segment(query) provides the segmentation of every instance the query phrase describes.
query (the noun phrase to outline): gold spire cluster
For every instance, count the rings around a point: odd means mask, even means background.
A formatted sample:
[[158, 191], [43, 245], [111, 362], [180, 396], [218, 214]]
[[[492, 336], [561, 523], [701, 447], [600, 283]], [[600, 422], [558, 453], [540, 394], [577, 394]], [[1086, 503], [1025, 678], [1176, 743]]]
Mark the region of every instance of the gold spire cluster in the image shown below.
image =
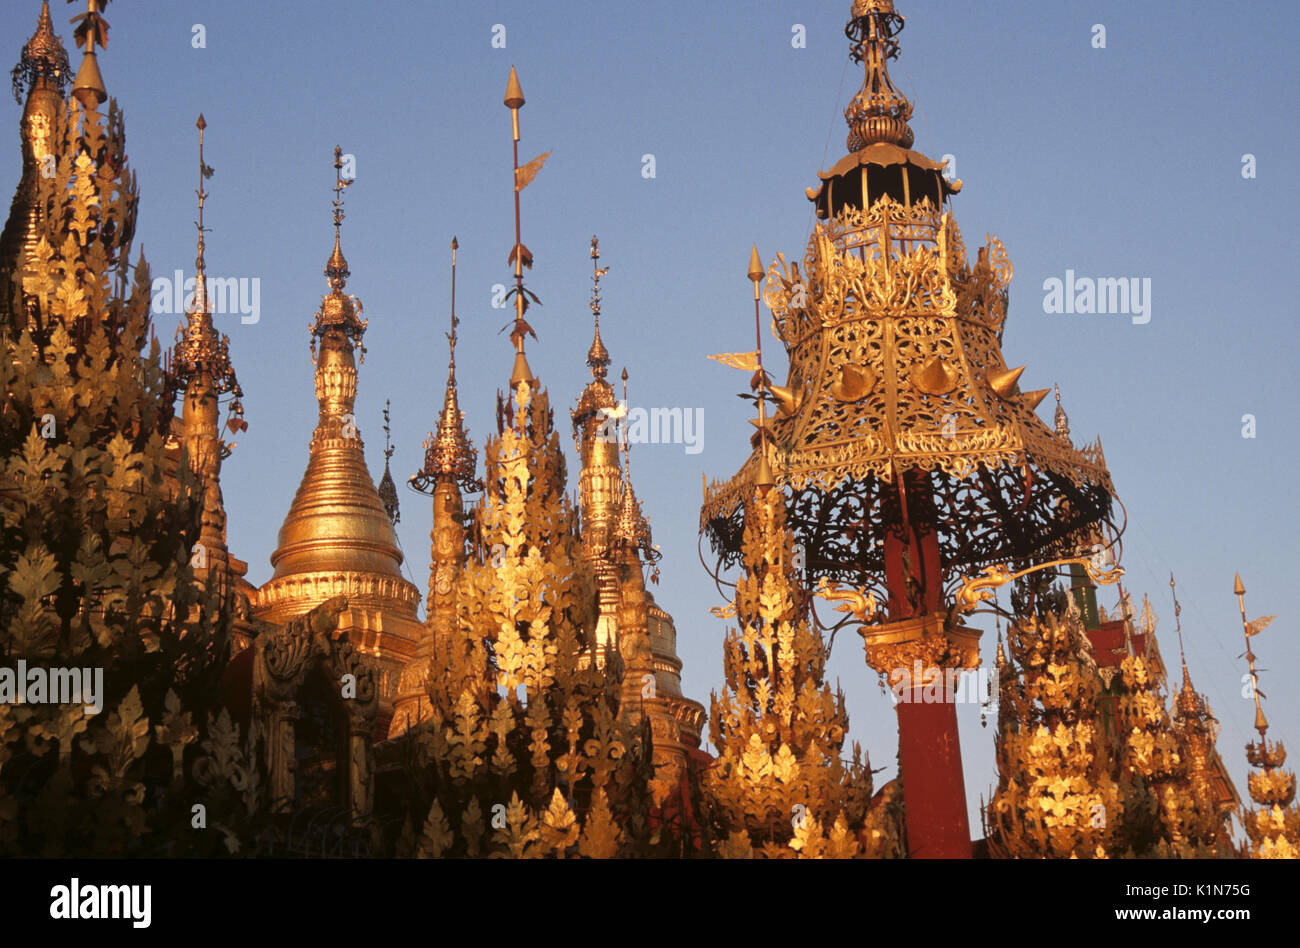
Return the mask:
[[1102, 685], [1092, 661], [1084, 655], [1082, 623], [1072, 598], [1065, 612], [1021, 620], [1007, 627], [1010, 661], [999, 643], [997, 658], [999, 694], [996, 752], [998, 785], [982, 813], [990, 854], [999, 858], [1103, 858], [1121, 854], [1124, 786], [1115, 780], [1110, 744], [1096, 739], [1098, 703]]
[[743, 568], [732, 603], [714, 613], [734, 618], [738, 627], [727, 631], [724, 648], [725, 688], [711, 697], [709, 737], [720, 753], [717, 763], [706, 772], [703, 786], [709, 816], [727, 857], [804, 858], [901, 855], [901, 825], [885, 818], [884, 807], [869, 817], [873, 776], [857, 745], [853, 745], [851, 763], [842, 757], [849, 727], [844, 694], [825, 681], [826, 645], [809, 623], [807, 590], [800, 584], [793, 536], [789, 532], [782, 492], [755, 487], [746, 509]]
[[1296, 776], [1282, 768], [1286, 760], [1286, 750], [1281, 742], [1271, 741], [1267, 738], [1269, 724], [1263, 710], [1255, 655], [1251, 641], [1275, 618], [1271, 615], [1248, 622], [1244, 604], [1245, 587], [1238, 573], [1234, 582], [1234, 592], [1238, 600], [1246, 646], [1245, 656], [1247, 660], [1256, 712], [1254, 725], [1260, 736], [1258, 741], [1246, 744], [1247, 759], [1256, 770], [1248, 776], [1248, 791], [1257, 808], [1245, 814], [1245, 828], [1249, 838], [1248, 853], [1252, 858], [1300, 858], [1300, 809], [1295, 804]]
[[[651, 566], [651, 582], [657, 582], [660, 555], [631, 480], [629, 439], [626, 430], [628, 373], [623, 369], [623, 401], [620, 406], [606, 377], [611, 358], [599, 332], [602, 310], [601, 281], [610, 268], [602, 265], [598, 237], [591, 239], [593, 339], [585, 360], [593, 375], [571, 411], [574, 438], [581, 464], [579, 483], [582, 555], [596, 576], [597, 608], [590, 661], [609, 675], [615, 671], [606, 664], [610, 654], [622, 660], [628, 719], [648, 718], [654, 743], [653, 758], [657, 771], [655, 787], [662, 805], [684, 774], [690, 752], [698, 746], [704, 717], [704, 706], [682, 695], [680, 684], [681, 661], [677, 654], [675, 625], [671, 616], [656, 604], [645, 583], [643, 567]], [[653, 682], [649, 696], [643, 691]]]
[[[1224, 820], [1239, 805], [1235, 789], [1228, 779], [1216, 747], [1219, 725], [1205, 696], [1195, 690], [1186, 661], [1181, 624], [1181, 605], [1177, 599], [1175, 579], [1171, 573], [1170, 585], [1173, 598], [1182, 672], [1182, 684], [1173, 701], [1172, 730], [1179, 743], [1183, 777], [1175, 791], [1162, 800], [1164, 821], [1171, 845], [1183, 856], [1218, 856], [1232, 848]], [[1226, 799], [1221, 798], [1221, 788], [1227, 789]]]

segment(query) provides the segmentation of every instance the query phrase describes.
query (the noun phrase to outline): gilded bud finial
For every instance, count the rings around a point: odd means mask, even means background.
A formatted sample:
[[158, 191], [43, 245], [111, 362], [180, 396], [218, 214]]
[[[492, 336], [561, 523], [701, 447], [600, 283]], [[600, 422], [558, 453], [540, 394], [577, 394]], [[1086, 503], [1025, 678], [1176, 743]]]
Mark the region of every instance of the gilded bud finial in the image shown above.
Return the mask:
[[368, 322], [360, 317], [362, 309], [360, 302], [356, 297], [343, 292], [351, 275], [348, 263], [341, 249], [341, 225], [346, 217], [343, 206], [343, 193], [356, 180], [343, 178], [345, 164], [341, 147], [335, 146], [333, 166], [335, 170], [334, 195], [332, 203], [332, 221], [335, 232], [334, 247], [324, 270], [331, 291], [322, 299], [322, 306], [311, 329], [313, 337], [313, 353], [316, 338], [323, 338], [329, 333], [338, 329], [352, 345], [360, 348], [362, 362], [366, 350], [361, 343]]
[[856, 0], [852, 8], [852, 18], [844, 30], [851, 43], [851, 59], [865, 66], [864, 84], [844, 113], [850, 129], [847, 143], [849, 150], [855, 152], [875, 143], [887, 143], [910, 149], [915, 138], [908, 123], [914, 107], [893, 85], [887, 70], [887, 61], [898, 56], [899, 46], [895, 38], [904, 26], [904, 18], [895, 12], [892, 0]]
[[[195, 382], [211, 387], [217, 395], [233, 393], [235, 400], [231, 406], [233, 416], [242, 416], [241, 392], [229, 355], [227, 338], [218, 335], [214, 327], [210, 302], [206, 292], [206, 249], [204, 213], [208, 193], [204, 183], [214, 175], [214, 169], [207, 165], [204, 158], [205, 118], [201, 113], [196, 122], [198, 133], [198, 161], [197, 216], [195, 223], [197, 234], [195, 287], [193, 301], [186, 311], [186, 325], [177, 329], [177, 341], [172, 357], [170, 370], [174, 385], [182, 390]], [[233, 419], [228, 423], [232, 430], [243, 430], [243, 422]]]
[[610, 268], [599, 266], [600, 255], [597, 236], [592, 237], [590, 255], [593, 262], [593, 286], [590, 306], [594, 319], [594, 331], [593, 340], [587, 355], [587, 362], [595, 379], [604, 379], [611, 359], [601, 337], [599, 323], [601, 312], [600, 281]]
[[[621, 440], [623, 456], [623, 497], [619, 516], [615, 529], [615, 537], [627, 547], [638, 551], [643, 561], [653, 563], [660, 557], [653, 545], [651, 530], [635, 494], [632, 484], [630, 470], [630, 440], [624, 424]], [[621, 374], [623, 385], [623, 406], [628, 405], [628, 372], [625, 366]]]
[[221, 440], [218, 424], [219, 402], [222, 396], [231, 395], [225, 427], [233, 434], [248, 429], [243, 417], [242, 392], [230, 357], [228, 338], [217, 333], [206, 288], [204, 207], [208, 196], [204, 182], [215, 173], [204, 161], [204, 135], [207, 123], [201, 113], [196, 123], [198, 133], [197, 244], [193, 301], [186, 311], [184, 325], [177, 328], [175, 345], [168, 366], [168, 378], [171, 392], [183, 394], [181, 435], [196, 471], [215, 478], [220, 462], [235, 445]]
[[1056, 404], [1054, 420], [1055, 424], [1055, 432], [1058, 438], [1065, 442], [1070, 443], [1070, 429], [1068, 416], [1062, 405], [1059, 384], [1054, 385]]
[[386, 512], [391, 522], [395, 525], [400, 521], [399, 501], [394, 481], [391, 474], [390, 465], [390, 460], [395, 450], [391, 443], [390, 412], [391, 402], [387, 398], [383, 412], [385, 441], [385, 447], [384, 451], [385, 463], [384, 472], [377, 487], [377, 491]]
[[335, 231], [335, 239], [333, 251], [328, 261], [325, 272], [333, 289], [341, 290], [345, 286], [350, 273], [346, 259], [341, 250], [341, 225], [346, 216], [343, 207], [342, 192], [351, 182], [345, 182], [342, 177], [343, 164], [341, 146], [336, 146], [334, 150], [334, 167], [336, 171], [332, 218]]
[[67, 53], [61, 41], [53, 29], [48, 0], [43, 0], [42, 7], [36, 30], [24, 47], [19, 62], [11, 72], [13, 93], [17, 102], [21, 103], [23, 95], [39, 81], [52, 82], [61, 95], [68, 79], [70, 68]]

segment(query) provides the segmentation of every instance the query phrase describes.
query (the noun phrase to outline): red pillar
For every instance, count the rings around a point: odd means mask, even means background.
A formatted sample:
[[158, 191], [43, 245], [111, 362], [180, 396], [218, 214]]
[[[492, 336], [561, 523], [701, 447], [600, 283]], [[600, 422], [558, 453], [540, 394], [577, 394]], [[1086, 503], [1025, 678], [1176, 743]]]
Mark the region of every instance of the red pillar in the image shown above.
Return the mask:
[[910, 701], [900, 701], [897, 707], [899, 726], [899, 760], [903, 783], [909, 858], [971, 858], [971, 846], [956, 716], [951, 692], [941, 681], [939, 691], [948, 698], [941, 702], [924, 702], [921, 686], [915, 686]]
[[[952, 680], [943, 667], [923, 670], [919, 680], [914, 668], [905, 669], [909, 677], [898, 705], [900, 770], [903, 782], [909, 856], [913, 858], [971, 858], [971, 845]], [[884, 545], [889, 619], [898, 620], [942, 613], [942, 579], [935, 510], [926, 477], [916, 472], [905, 473], [905, 520], [886, 533]], [[938, 675], [937, 683], [926, 687], [931, 674]]]

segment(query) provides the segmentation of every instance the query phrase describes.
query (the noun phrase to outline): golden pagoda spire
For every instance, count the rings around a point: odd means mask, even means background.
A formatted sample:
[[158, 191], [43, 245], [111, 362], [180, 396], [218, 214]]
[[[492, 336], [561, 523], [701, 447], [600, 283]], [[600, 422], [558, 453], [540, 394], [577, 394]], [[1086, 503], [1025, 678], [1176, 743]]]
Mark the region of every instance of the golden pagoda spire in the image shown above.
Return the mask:
[[37, 194], [41, 176], [56, 159], [55, 131], [70, 67], [66, 51], [53, 29], [47, 0], [43, 1], [36, 30], [24, 47], [19, 61], [11, 73], [14, 98], [21, 104], [26, 96], [20, 127], [21, 135], [22, 172], [0, 240], [0, 327], [20, 332], [29, 322], [28, 310], [35, 307], [34, 301], [25, 306], [22, 296], [23, 275], [28, 271], [38, 239], [43, 213]]
[[422, 469], [409, 479], [414, 488], [433, 497], [433, 518], [425, 627], [413, 660], [403, 669], [398, 686], [395, 711], [388, 735], [394, 738], [428, 717], [430, 709], [425, 682], [435, 671], [440, 651], [457, 629], [458, 585], [465, 566], [467, 534], [462, 493], [479, 492], [483, 486], [475, 477], [476, 454], [465, 433], [462, 413], [458, 406], [455, 360], [458, 320], [455, 309], [455, 283], [458, 242], [454, 235], [451, 242], [451, 302], [448, 380], [436, 436], [432, 431], [425, 443], [425, 460]]
[[[651, 530], [633, 490], [630, 472], [630, 439], [625, 429], [621, 442], [623, 461], [622, 501], [614, 535], [617, 542], [627, 549], [639, 551], [643, 562], [654, 563], [659, 559], [659, 552], [653, 547]], [[628, 405], [627, 396], [628, 371], [624, 368], [621, 375], [624, 391], [623, 403]]]
[[1056, 407], [1054, 417], [1055, 432], [1058, 438], [1071, 445], [1069, 420], [1066, 412], [1062, 405], [1059, 384], [1054, 384]]
[[[1239, 799], [1216, 748], [1219, 726], [1206, 698], [1194, 689], [1187, 665], [1181, 627], [1181, 604], [1177, 598], [1175, 581], [1172, 573], [1170, 580], [1182, 668], [1182, 685], [1174, 699], [1173, 728], [1184, 762], [1182, 779], [1155, 787], [1160, 797], [1161, 817], [1166, 829], [1169, 850], [1186, 857], [1215, 855], [1232, 848], [1225, 822], [1228, 814], [1239, 806]], [[1148, 643], [1155, 637], [1151, 632]]]
[[893, 0], [854, 0], [852, 18], [844, 30], [852, 43], [850, 55], [853, 61], [864, 65], [865, 73], [863, 85], [844, 114], [850, 130], [846, 145], [852, 153], [873, 144], [884, 143], [910, 148], [915, 138], [908, 123], [913, 111], [912, 105], [894, 86], [888, 74], [887, 61], [898, 56], [899, 45], [895, 38], [904, 26], [904, 18], [895, 12]]
[[1244, 603], [1245, 588], [1238, 572], [1234, 581], [1234, 592], [1238, 600], [1246, 646], [1245, 656], [1248, 664], [1256, 710], [1255, 725], [1261, 740], [1246, 744], [1247, 761], [1258, 770], [1248, 776], [1248, 792], [1258, 808], [1245, 814], [1244, 823], [1250, 842], [1246, 850], [1254, 858], [1300, 858], [1300, 810], [1295, 805], [1296, 778], [1294, 774], [1281, 769], [1287, 759], [1284, 744], [1267, 740], [1268, 722], [1262, 709], [1261, 698], [1265, 697], [1258, 687], [1258, 674], [1251, 639], [1260, 633], [1276, 617], [1270, 616], [1248, 621]]
[[455, 310], [455, 287], [458, 240], [453, 236], [451, 243], [451, 305], [450, 330], [447, 334], [449, 349], [449, 369], [443, 404], [438, 420], [437, 434], [430, 432], [425, 444], [425, 461], [422, 469], [409, 479], [415, 489], [423, 493], [433, 493], [433, 489], [441, 480], [450, 479], [465, 493], [472, 493], [482, 488], [475, 476], [476, 453], [464, 429], [464, 413], [459, 409], [455, 362], [458, 320]]
[[592, 375], [571, 412], [572, 428], [581, 466], [578, 480], [583, 554], [596, 573], [598, 593], [598, 615], [594, 649], [597, 664], [603, 667], [605, 650], [614, 640], [620, 601], [619, 569], [608, 555], [618, 524], [622, 478], [620, 462], [621, 421], [628, 407], [618, 405], [613, 389], [606, 378], [610, 356], [600, 336], [599, 323], [601, 312], [600, 281], [610, 268], [600, 266], [599, 239], [594, 235], [589, 246], [593, 269], [591, 304], [594, 322], [593, 340], [585, 359]]
[[358, 375], [354, 351], [366, 352], [361, 342], [368, 325], [359, 299], [343, 292], [350, 273], [341, 249], [342, 193], [352, 182], [342, 180], [342, 150], [336, 146], [333, 210], [334, 246], [324, 271], [329, 288], [310, 328], [319, 418], [310, 442], [307, 468], [279, 533], [277, 549], [271, 554], [274, 576], [256, 593], [255, 610], [263, 620], [281, 623], [297, 617], [336, 595], [348, 596], [349, 606], [339, 624], [361, 651], [378, 659], [381, 694], [380, 725], [386, 730], [400, 670], [411, 660], [422, 632], [417, 613], [420, 591], [401, 574], [402, 557], [393, 523], [366, 464], [363, 443], [355, 415]]
[[220, 466], [232, 447], [221, 439], [219, 429], [219, 399], [226, 394], [233, 395], [227, 427], [233, 432], [248, 428], [243, 420], [242, 393], [229, 354], [229, 339], [216, 332], [206, 288], [206, 259], [204, 212], [207, 196], [205, 183], [214, 173], [204, 160], [205, 118], [201, 113], [196, 122], [198, 137], [197, 242], [193, 301], [186, 311], [186, 325], [178, 328], [170, 368], [172, 390], [184, 393], [178, 437], [185, 448], [190, 467], [204, 487], [204, 503], [200, 541], [203, 554], [195, 559], [195, 574], [202, 577], [209, 567], [225, 568], [229, 561], [226, 543], [226, 518], [219, 483]]

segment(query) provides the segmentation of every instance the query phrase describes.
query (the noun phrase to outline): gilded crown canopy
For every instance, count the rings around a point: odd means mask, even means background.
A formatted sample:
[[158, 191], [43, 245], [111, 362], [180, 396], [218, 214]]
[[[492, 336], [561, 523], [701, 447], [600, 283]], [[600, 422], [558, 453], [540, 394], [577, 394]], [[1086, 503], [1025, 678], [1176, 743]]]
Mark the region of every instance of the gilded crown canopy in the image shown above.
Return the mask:
[[[994, 240], [971, 262], [946, 204], [956, 189], [943, 177], [941, 165], [910, 149], [910, 135], [858, 132], [861, 117], [904, 119], [911, 109], [889, 84], [883, 63], [898, 52], [894, 38], [902, 22], [889, 3], [857, 3], [848, 30], [854, 57], [867, 63], [867, 82], [855, 103], [868, 103], [850, 117], [852, 153], [821, 176], [822, 186], [808, 192], [820, 216], [801, 264], [779, 255], [768, 270], [765, 297], [790, 363], [788, 383], [771, 389], [779, 408], [765, 440], [731, 481], [708, 488], [700, 522], [725, 565], [738, 563], [744, 502], [767, 465], [789, 497], [789, 520], [807, 551], [809, 576], [870, 586], [883, 572], [882, 531], [913, 516], [934, 516], [946, 572], [1026, 559], [1073, 542], [1080, 530], [1110, 516], [1113, 489], [1099, 444], [1078, 450], [1047, 427], [1034, 410], [1050, 390], [1020, 391], [1020, 370], [1007, 367], [1001, 349], [1012, 267], [1000, 242]], [[933, 513], [909, 509], [899, 486], [905, 473], [933, 500]]]

